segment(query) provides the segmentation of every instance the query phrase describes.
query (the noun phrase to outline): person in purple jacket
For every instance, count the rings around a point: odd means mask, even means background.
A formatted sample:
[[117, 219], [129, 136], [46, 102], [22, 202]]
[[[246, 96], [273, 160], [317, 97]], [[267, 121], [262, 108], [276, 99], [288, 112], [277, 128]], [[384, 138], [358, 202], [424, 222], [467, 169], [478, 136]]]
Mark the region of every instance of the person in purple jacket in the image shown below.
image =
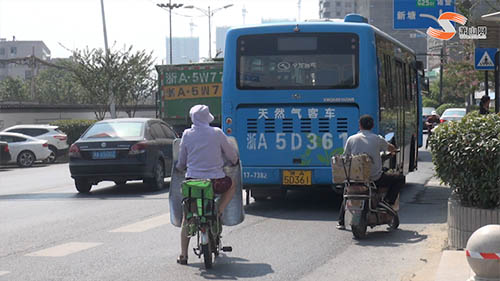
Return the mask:
[[[211, 179], [214, 193], [221, 194], [218, 211], [219, 217], [233, 197], [236, 189], [230, 177], [226, 176], [223, 170], [224, 162], [224, 156], [235, 166], [239, 161], [237, 151], [220, 128], [210, 126], [209, 124], [215, 119], [206, 105], [195, 105], [190, 109], [189, 114], [193, 124], [191, 128], [184, 130], [180, 144], [179, 156], [176, 168], [180, 170], [186, 170], [186, 179]], [[183, 219], [181, 234], [181, 254], [176, 261], [181, 264], [187, 264], [187, 252], [189, 244], [189, 237], [187, 236], [186, 221], [184, 217]]]

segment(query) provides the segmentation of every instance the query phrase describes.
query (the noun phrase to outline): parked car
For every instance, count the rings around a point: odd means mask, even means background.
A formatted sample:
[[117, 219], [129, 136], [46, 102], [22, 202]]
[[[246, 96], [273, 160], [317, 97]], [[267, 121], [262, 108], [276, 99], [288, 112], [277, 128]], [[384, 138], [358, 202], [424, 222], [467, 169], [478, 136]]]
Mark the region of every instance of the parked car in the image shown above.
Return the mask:
[[52, 152], [47, 161], [49, 163], [55, 162], [57, 158], [64, 155], [68, 152], [67, 135], [58, 129], [58, 126], [44, 125], [16, 125], [3, 130], [3, 132], [9, 132], [18, 133], [26, 135], [40, 139], [48, 141], [49, 148]]
[[94, 124], [69, 148], [69, 164], [71, 175], [75, 182], [76, 189], [82, 193], [88, 193], [94, 185], [102, 181], [114, 181], [116, 185], [121, 185], [130, 180], [142, 180], [156, 191], [164, 187], [164, 178], [171, 173], [172, 161], [172, 144], [177, 135], [170, 125], [158, 119], [144, 118], [124, 118], [120, 119], [104, 120]]
[[466, 109], [464, 108], [449, 108], [445, 110], [440, 118], [440, 123], [443, 123], [447, 121], [458, 121], [462, 119], [466, 114]]
[[48, 147], [48, 142], [44, 140], [37, 139], [29, 136], [17, 133], [4, 132], [0, 132], [0, 141], [7, 142], [11, 157], [11, 160], [7, 163], [16, 163], [20, 167], [30, 167], [37, 161], [44, 161], [50, 156], [51, 152]]
[[425, 123], [427, 119], [431, 114], [432, 116], [432, 112], [436, 110], [435, 109], [434, 107], [423, 107], [422, 110], [422, 117], [423, 131], [426, 132], [427, 130], [427, 126], [425, 126]]
[[10, 151], [9, 150], [8, 143], [6, 142], [0, 141], [0, 165], [3, 165], [8, 163], [11, 159]]

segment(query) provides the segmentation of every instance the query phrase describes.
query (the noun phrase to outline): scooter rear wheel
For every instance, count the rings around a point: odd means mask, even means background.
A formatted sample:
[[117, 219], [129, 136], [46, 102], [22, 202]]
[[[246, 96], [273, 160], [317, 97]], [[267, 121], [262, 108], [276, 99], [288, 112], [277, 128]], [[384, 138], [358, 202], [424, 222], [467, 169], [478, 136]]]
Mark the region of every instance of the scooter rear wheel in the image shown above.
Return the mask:
[[356, 239], [362, 239], [366, 237], [368, 224], [367, 221], [367, 204], [365, 204], [365, 207], [362, 212], [358, 224], [353, 224], [352, 223], [351, 228], [353, 235]]
[[367, 225], [366, 220], [365, 218], [361, 218], [359, 224], [353, 225], [351, 225], [351, 229], [354, 237], [357, 239], [362, 239], [366, 237], [367, 229]]

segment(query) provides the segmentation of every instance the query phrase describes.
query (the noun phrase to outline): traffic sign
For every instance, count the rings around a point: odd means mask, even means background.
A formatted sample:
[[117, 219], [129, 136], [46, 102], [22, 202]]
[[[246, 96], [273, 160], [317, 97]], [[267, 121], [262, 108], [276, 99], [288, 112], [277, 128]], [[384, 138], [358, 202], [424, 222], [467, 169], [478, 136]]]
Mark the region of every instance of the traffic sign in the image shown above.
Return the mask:
[[437, 29], [442, 29], [438, 22], [438, 19], [441, 14], [445, 12], [455, 12], [455, 0], [393, 0], [393, 29], [427, 29], [429, 26]]
[[495, 55], [498, 50], [497, 48], [475, 48], [475, 69], [478, 70], [494, 70], [495, 68]]

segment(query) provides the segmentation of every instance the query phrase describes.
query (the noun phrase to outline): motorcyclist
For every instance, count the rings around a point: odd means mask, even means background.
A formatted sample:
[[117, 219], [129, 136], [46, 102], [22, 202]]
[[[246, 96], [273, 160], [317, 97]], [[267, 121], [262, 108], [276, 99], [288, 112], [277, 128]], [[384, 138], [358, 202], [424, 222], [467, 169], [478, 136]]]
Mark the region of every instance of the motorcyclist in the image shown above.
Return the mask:
[[[209, 124], [215, 119], [206, 105], [195, 105], [190, 109], [189, 114], [193, 124], [190, 128], [186, 129], [183, 133], [180, 145], [179, 156], [176, 168], [182, 170], [187, 168], [186, 175], [186, 179], [211, 179], [213, 189], [216, 194], [221, 194], [221, 199], [219, 203], [218, 215], [220, 216], [231, 200], [235, 192], [235, 187], [230, 177], [225, 175], [223, 170], [224, 162], [223, 154], [233, 165], [237, 164], [239, 159], [235, 148], [229, 141], [227, 137], [220, 128], [210, 126]], [[181, 231], [181, 254], [176, 261], [183, 265], [187, 264], [189, 240], [187, 233], [185, 214], [184, 213]]]
[[[359, 125], [360, 131], [356, 134], [349, 137], [345, 145], [344, 151], [344, 155], [351, 155], [368, 154], [372, 160], [370, 179], [375, 182], [376, 186], [383, 186], [390, 187], [384, 199], [388, 204], [393, 205], [397, 199], [401, 185], [401, 176], [385, 174], [382, 170], [382, 161], [380, 153], [382, 151], [388, 151], [393, 155], [396, 151], [395, 146], [389, 143], [382, 137], [371, 132], [371, 130], [374, 126], [374, 119], [369, 115], [362, 115], [359, 120]], [[345, 207], [345, 199], [342, 203], [339, 216], [337, 228], [340, 229], [345, 229], [344, 221]]]
[[430, 116], [427, 119], [425, 123], [428, 133], [426, 144], [426, 148], [428, 148], [428, 145], [430, 137], [432, 134], [432, 129], [433, 129], [435, 125], [440, 123], [440, 119], [439, 116], [436, 111], [432, 111]]

